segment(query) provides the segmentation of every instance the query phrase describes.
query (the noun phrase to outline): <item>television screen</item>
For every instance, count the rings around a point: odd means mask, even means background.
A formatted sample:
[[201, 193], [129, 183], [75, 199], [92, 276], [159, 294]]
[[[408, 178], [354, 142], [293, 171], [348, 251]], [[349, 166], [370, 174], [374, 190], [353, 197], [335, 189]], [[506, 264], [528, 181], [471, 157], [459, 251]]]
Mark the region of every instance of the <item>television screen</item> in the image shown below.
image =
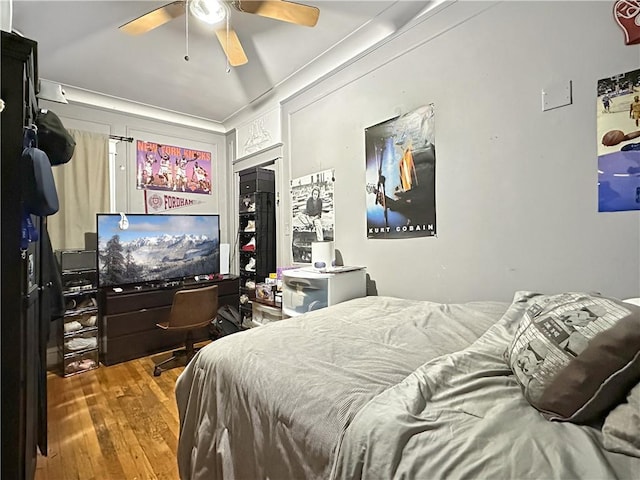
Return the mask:
[[97, 229], [98, 243], [97, 247], [98, 283], [99, 287], [133, 284], [173, 281], [198, 276], [219, 273], [220, 239], [219, 216], [202, 214], [182, 215], [127, 214], [123, 222], [120, 214], [97, 214]]

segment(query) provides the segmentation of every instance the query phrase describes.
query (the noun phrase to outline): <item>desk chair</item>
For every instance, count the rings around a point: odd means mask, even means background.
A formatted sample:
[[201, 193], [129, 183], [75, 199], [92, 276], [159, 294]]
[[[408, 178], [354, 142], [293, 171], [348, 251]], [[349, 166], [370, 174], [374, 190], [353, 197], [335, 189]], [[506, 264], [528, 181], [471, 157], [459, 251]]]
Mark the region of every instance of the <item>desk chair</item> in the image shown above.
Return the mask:
[[218, 307], [218, 287], [215, 285], [206, 287], [180, 290], [175, 292], [169, 317], [165, 322], [155, 324], [160, 328], [169, 332], [186, 331], [185, 342], [185, 348], [173, 352], [173, 356], [161, 362], [154, 367], [154, 376], [159, 376], [162, 372], [161, 366], [185, 356], [188, 364], [195, 354], [193, 331], [207, 326], [216, 319]]

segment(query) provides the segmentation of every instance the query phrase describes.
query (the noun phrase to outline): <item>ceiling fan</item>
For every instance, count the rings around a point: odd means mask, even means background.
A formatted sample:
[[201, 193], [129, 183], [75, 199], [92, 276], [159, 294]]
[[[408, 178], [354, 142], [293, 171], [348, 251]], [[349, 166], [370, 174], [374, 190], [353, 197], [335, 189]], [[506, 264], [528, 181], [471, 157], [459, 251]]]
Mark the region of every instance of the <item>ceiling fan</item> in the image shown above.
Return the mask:
[[[215, 26], [216, 37], [221, 45], [231, 66], [238, 66], [247, 63], [247, 57], [236, 33], [229, 26], [228, 18], [229, 12], [224, 0], [179, 0], [167, 4], [151, 11], [119, 27], [123, 32], [133, 35], [139, 35], [147, 32], [185, 14], [187, 11], [196, 18], [208, 24]], [[238, 0], [228, 2], [237, 11], [248, 13], [305, 26], [315, 27], [319, 17], [319, 8], [283, 0], [252, 1]]]

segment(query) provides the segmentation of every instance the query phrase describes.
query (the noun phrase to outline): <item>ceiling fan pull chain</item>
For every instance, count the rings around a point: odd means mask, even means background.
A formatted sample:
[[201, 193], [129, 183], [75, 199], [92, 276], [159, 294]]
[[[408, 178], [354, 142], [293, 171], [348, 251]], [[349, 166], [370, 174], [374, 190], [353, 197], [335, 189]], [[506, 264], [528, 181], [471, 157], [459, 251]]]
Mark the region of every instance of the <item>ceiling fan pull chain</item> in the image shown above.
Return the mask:
[[186, 45], [186, 54], [184, 58], [187, 63], [189, 60], [189, 42], [188, 38], [189, 26], [189, 0], [185, 0], [185, 23]]

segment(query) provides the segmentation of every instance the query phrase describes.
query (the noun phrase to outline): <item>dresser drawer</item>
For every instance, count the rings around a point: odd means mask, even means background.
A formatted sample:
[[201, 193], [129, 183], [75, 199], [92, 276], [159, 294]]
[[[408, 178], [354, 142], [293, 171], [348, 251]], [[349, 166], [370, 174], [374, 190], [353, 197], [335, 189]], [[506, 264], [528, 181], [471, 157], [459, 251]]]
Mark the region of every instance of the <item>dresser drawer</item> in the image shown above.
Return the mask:
[[135, 311], [130, 311], [126, 313], [106, 315], [103, 319], [102, 331], [110, 338], [130, 334], [157, 329], [161, 329], [155, 325], [167, 320], [172, 306], [164, 306], [160, 307], [147, 309], [142, 309]]

